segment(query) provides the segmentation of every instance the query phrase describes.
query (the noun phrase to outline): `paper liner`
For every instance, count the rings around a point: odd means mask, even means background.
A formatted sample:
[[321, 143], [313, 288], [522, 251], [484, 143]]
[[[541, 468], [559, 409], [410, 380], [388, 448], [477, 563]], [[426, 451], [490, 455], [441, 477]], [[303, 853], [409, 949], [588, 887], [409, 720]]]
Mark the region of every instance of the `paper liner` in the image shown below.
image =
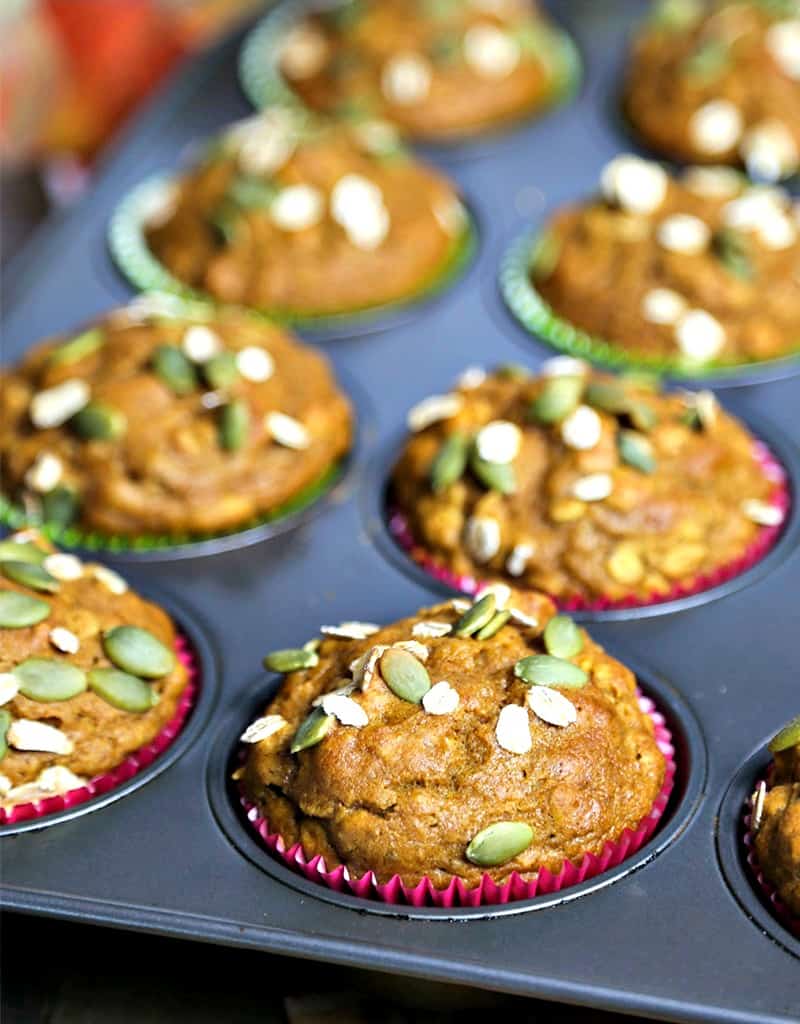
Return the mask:
[[[292, 106], [306, 109], [303, 100], [288, 83], [280, 69], [280, 54], [283, 42], [288, 32], [314, 5], [304, 0], [280, 5], [259, 21], [245, 39], [239, 55], [239, 79], [243, 91], [255, 108], [260, 109], [275, 105]], [[555, 72], [547, 96], [509, 121], [483, 132], [446, 140], [419, 139], [426, 144], [452, 148], [505, 133], [525, 122], [544, 115], [550, 110], [567, 102], [576, 95], [580, 87], [583, 69], [580, 53], [568, 33], [552, 22], [547, 22], [552, 38], [552, 55], [556, 63]]]
[[[795, 937], [800, 938], [800, 917], [795, 916], [789, 908], [782, 901], [775, 886], [766, 878], [759, 864], [755, 847], [755, 834], [752, 828], [752, 815], [753, 801], [751, 795], [745, 806], [742, 819], [743, 835], [743, 842], [745, 849], [745, 857], [751, 879], [755, 883], [772, 913]], [[771, 769], [758, 780], [757, 784], [763, 781], [770, 786], [772, 773]]]
[[[214, 307], [227, 305], [208, 294], [188, 286], [175, 277], [158, 259], [148, 246], [144, 224], [146, 211], [151, 208], [155, 197], [175, 181], [173, 175], [158, 175], [146, 179], [125, 196], [115, 210], [109, 225], [108, 243], [113, 258], [122, 273], [134, 286], [145, 292], [156, 291], [177, 296], [183, 300], [198, 301]], [[243, 307], [253, 314], [280, 324], [315, 329], [336, 327], [343, 329], [380, 321], [381, 317], [400, 311], [407, 311], [443, 292], [470, 263], [477, 247], [477, 229], [466, 205], [467, 223], [461, 235], [453, 241], [450, 252], [437, 273], [416, 292], [400, 300], [329, 314], [316, 314], [283, 309], [267, 309]]]
[[307, 879], [337, 892], [390, 904], [446, 908], [487, 906], [531, 899], [538, 895], [551, 894], [591, 879], [618, 865], [638, 851], [653, 835], [666, 808], [673, 788], [676, 770], [671, 731], [652, 700], [639, 694], [640, 709], [650, 716], [654, 724], [656, 742], [665, 759], [666, 767], [663, 785], [651, 809], [634, 830], [626, 829], [616, 842], [607, 842], [600, 855], [586, 852], [577, 864], [566, 859], [556, 873], [542, 867], [531, 880], [513, 872], [507, 881], [498, 884], [486, 873], [476, 886], [470, 886], [455, 876], [445, 888], [437, 888], [427, 876], [414, 886], [406, 886], [397, 874], [386, 883], [380, 883], [371, 871], [355, 878], [343, 864], [329, 872], [322, 854], [308, 858], [299, 842], [288, 847], [280, 834], [271, 832], [268, 821], [240, 786], [239, 800], [249, 823], [267, 848], [279, 861]]
[[797, 349], [771, 360], [733, 362], [713, 361], [700, 364], [686, 359], [657, 356], [644, 352], [625, 349], [576, 326], [557, 314], [535, 287], [530, 276], [531, 261], [544, 236], [538, 234], [527, 234], [513, 243], [502, 261], [499, 276], [500, 289], [510, 310], [526, 329], [557, 349], [588, 361], [618, 370], [637, 370], [684, 379], [712, 378], [731, 381], [760, 374], [773, 375], [782, 371], [800, 373], [800, 337], [797, 342]]
[[[714, 588], [742, 574], [758, 562], [772, 549], [785, 528], [791, 503], [786, 470], [763, 442], [756, 441], [755, 453], [766, 478], [775, 486], [768, 502], [783, 511], [783, 522], [777, 526], [762, 527], [754, 540], [739, 558], [708, 573], [701, 574], [686, 582], [677, 583], [665, 593], [652, 595], [646, 599], [631, 597], [616, 599], [604, 597], [590, 599], [578, 596], [557, 599], [552, 597], [560, 610], [567, 611], [605, 611], [646, 607], [676, 601]], [[470, 596], [474, 596], [496, 579], [482, 579], [469, 575], [455, 573], [416, 542], [405, 514], [395, 507], [388, 511], [388, 528], [397, 543], [417, 565], [439, 582]]]
[[181, 695], [173, 717], [150, 742], [130, 754], [117, 767], [95, 777], [82, 786], [60, 795], [55, 795], [32, 802], [19, 804], [6, 808], [0, 807], [0, 825], [18, 823], [33, 819], [43, 818], [51, 814], [76, 807], [95, 797], [108, 792], [131, 779], [148, 766], [170, 746], [183, 727], [194, 705], [199, 689], [199, 668], [194, 653], [185, 637], [178, 635], [175, 642], [176, 655], [188, 670], [188, 681]]

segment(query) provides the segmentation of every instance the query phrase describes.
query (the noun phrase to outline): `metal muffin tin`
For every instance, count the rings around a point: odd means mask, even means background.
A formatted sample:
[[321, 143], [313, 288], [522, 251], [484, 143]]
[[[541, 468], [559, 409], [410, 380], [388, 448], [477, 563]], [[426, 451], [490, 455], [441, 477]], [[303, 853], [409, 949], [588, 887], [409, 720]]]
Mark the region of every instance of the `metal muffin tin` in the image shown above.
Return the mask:
[[[800, 1004], [800, 948], [750, 888], [737, 838], [741, 805], [765, 760], [753, 750], [798, 710], [795, 629], [800, 595], [796, 533], [751, 585], [704, 605], [643, 619], [628, 616], [591, 625], [597, 639], [638, 670], [643, 688], [659, 702], [678, 738], [676, 790], [659, 831], [631, 862], [585, 887], [478, 915], [423, 913], [338, 897], [269, 863], [238, 817], [226, 781], [232, 742], [275, 685], [257, 670], [265, 650], [302, 643], [322, 622], [354, 618], [389, 622], [439, 598], [430, 580], [408, 573], [374, 544], [364, 512], [377, 497], [408, 407], [426, 394], [446, 388], [466, 365], [526, 360], [533, 367], [549, 353], [509, 318], [497, 290], [497, 270], [508, 241], [555, 206], [592, 189], [603, 162], [630, 144], [607, 113], [615, 92], [627, 33], [642, 10], [637, 0], [570, 0], [553, 9], [581, 46], [587, 72], [582, 92], [574, 103], [479, 147], [424, 151], [462, 185], [476, 211], [481, 233], [475, 265], [438, 302], [406, 321], [323, 345], [354, 400], [362, 429], [353, 469], [314, 519], [272, 540], [203, 557], [126, 559], [123, 572], [144, 594], [180, 596], [175, 615], [197, 645], [205, 684], [220, 693], [196, 712], [156, 775], [102, 807], [39, 827], [6, 830], [0, 841], [4, 908], [179, 936], [674, 1020], [752, 1023], [796, 1021]], [[121, 141], [86, 202], [39, 233], [8, 274], [3, 361], [13, 362], [34, 341], [127, 300], [131, 292], [114, 270], [106, 249], [107, 222], [120, 199], [146, 176], [175, 167], [192, 141], [249, 112], [236, 83], [237, 36], [192, 64]], [[800, 384], [788, 379], [725, 392], [725, 405], [754, 424], [786, 462], [796, 496], [800, 477]]]

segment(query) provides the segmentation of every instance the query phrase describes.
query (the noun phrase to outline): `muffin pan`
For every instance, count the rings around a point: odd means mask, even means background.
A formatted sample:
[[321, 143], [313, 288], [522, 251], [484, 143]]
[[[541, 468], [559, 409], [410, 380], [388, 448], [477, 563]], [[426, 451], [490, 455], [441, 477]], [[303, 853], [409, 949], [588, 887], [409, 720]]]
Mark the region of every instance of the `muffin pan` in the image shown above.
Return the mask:
[[[749, 587], [678, 613], [592, 624], [593, 635], [638, 671], [644, 691], [656, 698], [679, 741], [677, 786], [662, 826], [635, 858], [584, 886], [453, 924], [454, 912], [418, 914], [340, 896], [304, 881], [267, 857], [239, 819], [226, 778], [235, 738], [274, 683], [257, 671], [265, 651], [302, 643], [321, 622], [355, 618], [391, 621], [431, 601], [435, 589], [428, 578], [407, 573], [373, 544], [364, 502], [380, 503], [392, 442], [399, 438], [407, 409], [425, 395], [445, 388], [468, 365], [523, 361], [534, 367], [553, 350], [539, 345], [507, 315], [495, 281], [507, 242], [551, 208], [590, 189], [603, 162], [629, 144], [606, 115], [630, 27], [642, 9], [637, 0], [568, 0], [555, 11], [587, 56], [587, 82], [578, 101], [487, 144], [473, 161], [444, 147], [435, 158], [469, 195], [482, 228], [476, 262], [470, 272], [411, 320], [392, 321], [388, 329], [341, 339], [326, 348], [361, 416], [362, 436], [351, 473], [314, 521], [247, 549], [234, 539], [213, 557], [125, 561], [125, 575], [144, 592], [180, 595], [174, 614], [195, 644], [204, 670], [201, 698], [184, 731], [153, 771], [88, 815], [94, 804], [0, 838], [3, 867], [2, 905], [10, 909], [191, 938], [674, 1020], [779, 1024], [797, 1020], [797, 943], [764, 906], [744, 871], [738, 830], [745, 801], [765, 759], [760, 753], [740, 778], [735, 775], [761, 741], [797, 712], [795, 623], [800, 581], [794, 518], [786, 542]], [[176, 165], [188, 145], [249, 111], [235, 80], [240, 38], [235, 36], [186, 69], [119, 146], [84, 205], [39, 233], [8, 275], [4, 358], [13, 362], [35, 339], [128, 299], [131, 290], [113, 270], [105, 241], [109, 220], [120, 199], [149, 174]], [[768, 385], [725, 392], [724, 402], [776, 447], [794, 483], [800, 478], [798, 384], [786, 378]], [[218, 715], [210, 720], [219, 665]]]

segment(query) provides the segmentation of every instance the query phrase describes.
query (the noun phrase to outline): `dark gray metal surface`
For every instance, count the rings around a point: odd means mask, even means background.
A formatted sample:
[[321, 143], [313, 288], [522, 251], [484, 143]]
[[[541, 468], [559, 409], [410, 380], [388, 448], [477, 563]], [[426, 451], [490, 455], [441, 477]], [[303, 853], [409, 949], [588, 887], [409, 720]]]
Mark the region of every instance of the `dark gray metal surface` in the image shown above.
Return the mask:
[[[258, 664], [265, 649], [302, 642], [321, 621], [355, 618], [389, 621], [430, 600], [431, 591], [382, 555], [365, 523], [363, 493], [382, 485], [373, 460], [401, 429], [403, 413], [414, 401], [449, 384], [466, 364], [521, 359], [536, 363], [547, 353], [508, 318], [497, 295], [495, 276], [500, 255], [512, 236], [553, 206], [593, 188], [603, 161], [630, 145], [609, 113], [625, 31], [642, 5], [630, 0], [568, 0], [555, 9], [585, 51], [587, 78], [575, 104], [470, 154], [449, 151], [435, 157], [463, 186], [484, 228], [476, 265], [439, 303], [399, 327], [323, 346], [338, 368], [359, 384], [356, 402], [368, 423], [358, 464], [339, 498], [310, 524], [275, 541], [213, 557], [124, 567], [133, 584], [174, 593], [201, 624], [221, 671], [216, 720], [167, 770], [128, 796], [73, 820], [0, 840], [4, 905], [27, 911], [230, 944], [672, 1019], [754, 1023], [797, 1021], [800, 1004], [800, 953], [796, 941], [766, 914], [753, 921], [729, 888], [719, 865], [715, 834], [722, 795], [744, 761], [798, 708], [796, 628], [800, 625], [800, 561], [796, 553], [753, 586], [713, 603], [674, 615], [594, 626], [593, 633], [617, 652], [650, 665], [678, 688], [700, 722], [710, 761], [707, 779], [695, 779], [701, 804], [690, 822], [654, 860], [611, 885], [561, 905], [511, 916], [455, 923], [390, 918], [334, 905], [276, 880], [235, 849], [214, 817], [205, 782], [217, 727], [238, 707], [245, 721], [259, 687]], [[131, 186], [151, 172], [173, 167], [186, 144], [248, 111], [235, 83], [236, 38], [189, 69], [119, 146], [83, 207], [44, 230], [19, 259], [7, 280], [3, 359], [13, 360], [38, 337], [82, 320], [130, 296], [106, 256], [105, 229], [114, 205]], [[724, 401], [736, 412], [769, 417], [797, 442], [800, 437], [800, 382], [793, 379], [724, 393]]]

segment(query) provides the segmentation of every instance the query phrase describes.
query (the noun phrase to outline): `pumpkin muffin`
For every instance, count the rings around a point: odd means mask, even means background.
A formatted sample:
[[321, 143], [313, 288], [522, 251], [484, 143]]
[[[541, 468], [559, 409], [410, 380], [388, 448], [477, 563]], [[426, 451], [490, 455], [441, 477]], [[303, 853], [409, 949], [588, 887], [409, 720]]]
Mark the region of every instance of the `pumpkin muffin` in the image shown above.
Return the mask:
[[237, 779], [287, 845], [300, 841], [307, 859], [322, 853], [329, 870], [340, 863], [358, 875], [371, 870], [382, 883], [397, 874], [408, 887], [427, 877], [439, 888], [456, 876], [474, 886], [485, 872], [499, 882], [515, 871], [529, 879], [542, 867], [556, 873], [566, 859], [578, 862], [586, 851], [598, 854], [650, 812], [665, 778], [665, 760], [655, 741], [653, 720], [639, 707], [634, 676], [564, 616], [555, 617], [552, 603], [541, 594], [514, 595], [507, 587], [487, 592], [475, 605], [457, 600], [429, 608], [387, 627], [355, 622], [322, 628], [322, 639], [299, 650], [275, 652], [264, 660], [267, 668], [288, 673], [275, 698], [241, 738], [251, 748]]
[[800, 351], [800, 220], [789, 196], [778, 188], [752, 185], [728, 168], [691, 168], [675, 179], [657, 164], [631, 156], [620, 156], [603, 170], [600, 196], [562, 210], [553, 217], [532, 259], [531, 274], [534, 287], [559, 317], [632, 355], [670, 359], [690, 370], [708, 365], [767, 360]]
[[288, 84], [310, 108], [323, 113], [386, 117], [412, 138], [444, 141], [477, 134], [531, 114], [555, 102], [574, 72], [563, 34], [528, 0], [346, 0], [309, 13], [290, 29], [279, 52], [279, 70]]
[[409, 413], [410, 436], [391, 476], [391, 500], [427, 558], [458, 577], [503, 579], [553, 595], [560, 603], [606, 600], [649, 603], [705, 578], [744, 557], [768, 526], [773, 537], [784, 516], [782, 487], [767, 477], [755, 440], [741, 424], [718, 407], [711, 392], [662, 393], [636, 380], [592, 373], [582, 362], [560, 356], [544, 365], [541, 377], [501, 370], [480, 379], [473, 370], [453, 393], [425, 399]]
[[793, 175], [800, 167], [800, 7], [795, 0], [712, 0], [663, 0], [634, 43], [624, 94], [624, 108], [634, 127], [648, 145], [667, 156], [689, 162], [744, 165], [753, 177], [771, 182]]
[[26, 511], [30, 519], [123, 537], [151, 535], [181, 537], [235, 530], [276, 512], [328, 476], [351, 446], [352, 415], [347, 400], [339, 391], [327, 362], [319, 353], [292, 340], [279, 328], [244, 314], [226, 311], [204, 319], [161, 315], [158, 301], [146, 299], [114, 312], [79, 334], [49, 341], [30, 350], [19, 366], [4, 373], [0, 390], [0, 468], [5, 496]]
[[753, 826], [755, 833], [755, 849], [759, 865], [766, 879], [774, 885], [782, 901], [793, 915], [800, 920], [800, 715], [775, 736], [769, 746], [774, 758], [773, 773], [769, 787], [756, 792]]
[[61, 553], [30, 529], [0, 541], [0, 805], [8, 807], [66, 793], [119, 766], [131, 754], [153, 740], [174, 717], [188, 680], [188, 671], [175, 654], [177, 636], [173, 622], [162, 609], [138, 596], [114, 570]]
[[379, 121], [353, 125], [309, 120], [296, 112], [275, 108], [233, 126], [197, 166], [181, 177], [148, 212], [147, 241], [153, 253], [177, 280], [222, 302], [239, 304], [288, 316], [324, 316], [370, 309], [415, 297], [439, 282], [461, 252], [469, 233], [468, 217], [450, 181], [399, 149], [393, 130]]

